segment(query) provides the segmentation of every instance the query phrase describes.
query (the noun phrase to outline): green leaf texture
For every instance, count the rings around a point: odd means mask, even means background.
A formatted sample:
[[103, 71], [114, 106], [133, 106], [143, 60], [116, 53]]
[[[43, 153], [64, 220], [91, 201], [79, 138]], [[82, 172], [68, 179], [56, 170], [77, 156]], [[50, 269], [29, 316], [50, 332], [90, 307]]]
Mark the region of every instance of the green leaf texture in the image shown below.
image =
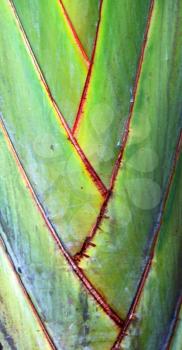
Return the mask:
[[81, 52], [76, 42], [62, 8], [58, 0], [52, 0], [48, 2], [45, 0], [38, 1], [26, 0], [13, 0], [15, 8], [24, 28], [33, 51], [40, 65], [42, 71], [51, 90], [52, 95], [70, 126], [72, 125], [77, 109], [86, 77], [88, 64]]
[[[170, 325], [174, 314], [175, 316], [175, 308], [182, 289], [181, 267], [182, 261], [182, 237], [181, 233], [182, 221], [182, 208], [181, 204], [182, 192], [182, 168], [181, 157], [175, 176], [174, 181], [166, 208], [165, 213], [152, 263], [152, 266], [144, 288], [141, 295], [141, 298], [135, 311], [135, 317], [128, 330], [125, 339], [121, 345], [121, 349], [139, 349], [144, 350], [157, 349], [162, 349], [164, 344], [167, 344], [167, 335], [170, 334]], [[153, 331], [154, 324], [156, 326], [156, 330], [154, 333]]]
[[133, 111], [128, 138], [122, 159], [118, 175], [115, 181], [113, 192], [103, 219], [100, 223], [92, 241], [86, 252], [87, 257], [83, 257], [80, 265], [88, 276], [102, 293], [112, 307], [118, 312], [120, 316], [125, 318], [136, 290], [140, 276], [144, 268], [151, 244], [161, 213], [161, 207], [164, 200], [166, 190], [175, 161], [176, 145], [178, 141], [180, 131], [181, 117], [182, 63], [182, 39], [180, 25], [182, 21], [182, 3], [176, 0], [172, 3], [160, 1], [155, 2], [147, 44]]
[[133, 98], [133, 88], [140, 54], [144, 36], [145, 28], [149, 7], [149, 1], [118, 0], [113, 3], [113, 0], [103, 1], [101, 16], [101, 20], [94, 60], [90, 72], [90, 77], [83, 99], [83, 103], [80, 108], [77, 121], [75, 128], [75, 135], [84, 151], [89, 158], [103, 180], [108, 186], [110, 179], [111, 171], [118, 154], [120, 147], [121, 136], [124, 131], [126, 121], [128, 117], [130, 105]]
[[[61, 123], [61, 117], [57, 112], [41, 80], [41, 78], [28, 50], [22, 36], [12, 9], [9, 2], [4, 0], [1, 2], [0, 13], [1, 28], [0, 35], [0, 43], [3, 48], [0, 59], [0, 69], [1, 73], [0, 86], [0, 96], [1, 94], [0, 106], [4, 121], [17, 152], [39, 198], [43, 204], [49, 217], [68, 249], [73, 254], [78, 251], [85, 237], [88, 233], [99, 211], [103, 198], [92, 179], [78, 153], [65, 128]], [[80, 221], [82, 223], [80, 231]]]
[[2, 241], [0, 241], [0, 311], [0, 348], [8, 350], [24, 349], [26, 344], [26, 350], [40, 349], [51, 350], [52, 348], [48, 341], [47, 341], [38, 321], [31, 309], [30, 305], [28, 305], [28, 300], [22, 290], [21, 285], [19, 279], [16, 274], [8, 257]]
[[76, 0], [72, 1], [68, 0], [62, 0], [62, 4], [63, 3], [73, 25], [87, 55], [91, 58], [94, 42], [97, 26], [97, 25], [99, 18], [99, 14], [100, 0]]
[[118, 332], [118, 329], [113, 322], [103, 311], [96, 301], [91, 297], [81, 281], [75, 273], [72, 267], [53, 237], [38, 207], [31, 197], [30, 190], [18, 171], [16, 163], [11, 154], [4, 136], [1, 130], [0, 137], [0, 166], [1, 170], [0, 199], [2, 237], [7, 247], [8, 252], [15, 264], [21, 270], [21, 278], [39, 313], [42, 320], [46, 326], [58, 349], [67, 350], [84, 349], [84, 347], [89, 346], [93, 349], [98, 349], [109, 348]]
[[182, 286], [181, 270], [182, 256], [181, 168], [182, 62], [182, 0], [116, 0], [55, 0], [49, 1], [1, 0], [0, 13], [0, 260], [0, 349], [39, 350], [181, 350], [181, 313], [180, 309]]

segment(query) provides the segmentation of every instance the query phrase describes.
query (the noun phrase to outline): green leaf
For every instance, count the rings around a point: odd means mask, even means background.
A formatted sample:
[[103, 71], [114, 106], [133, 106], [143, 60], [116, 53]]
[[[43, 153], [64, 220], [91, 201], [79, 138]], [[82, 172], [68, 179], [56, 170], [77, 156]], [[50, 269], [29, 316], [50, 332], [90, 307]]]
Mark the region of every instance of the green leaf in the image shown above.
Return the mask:
[[[176, 0], [172, 3], [160, 1], [154, 2], [154, 6], [150, 29], [135, 101], [130, 127], [128, 140], [123, 154], [118, 175], [115, 180], [112, 194], [108, 203], [107, 211], [102, 210], [96, 225], [97, 231], [92, 231], [92, 243], [85, 252], [88, 257], [84, 257], [80, 264], [87, 276], [101, 292], [112, 307], [124, 319], [131, 304], [148, 257], [152, 240], [154, 236], [159, 223], [168, 185], [173, 172], [178, 150], [176, 146], [180, 131], [181, 120], [182, 62], [182, 38], [180, 29], [182, 22], [182, 3]], [[149, 153], [152, 159], [148, 160]], [[140, 157], [140, 163], [136, 162]], [[151, 165], [156, 164], [154, 169]]]
[[0, 311], [0, 348], [8, 350], [25, 349], [25, 344], [27, 350], [40, 349], [50, 350], [53, 349], [46, 338], [44, 333], [37, 319], [30, 306], [28, 299], [25, 295], [21, 286], [21, 283], [15, 272], [2, 242], [0, 240]]
[[99, 16], [99, 10], [100, 0], [76, 0], [72, 1], [68, 0], [62, 0], [62, 4], [63, 3], [68, 14], [79, 38], [80, 39], [83, 46], [89, 57], [91, 57], [92, 52], [94, 43], [94, 39], [96, 34], [96, 30]]
[[178, 320], [175, 330], [174, 335], [172, 339], [171, 348], [171, 350], [181, 350], [182, 346], [182, 336], [181, 338], [182, 330], [182, 306], [181, 306], [179, 315], [178, 316]]
[[[0, 166], [1, 170], [0, 185], [0, 210], [1, 234], [7, 247], [8, 253], [13, 260], [15, 266], [19, 267], [21, 271], [21, 278], [50, 335], [54, 340], [55, 345], [62, 350], [73, 350], [78, 349], [82, 350], [89, 346], [95, 350], [109, 349], [118, 332], [118, 328], [112, 320], [102, 309], [87, 289], [77, 273], [77, 268], [66, 253], [63, 247], [59, 244], [54, 235], [54, 231], [48, 223], [40, 207], [31, 197], [32, 192], [24, 177], [21, 177], [17, 165], [10, 152], [11, 147], [8, 148], [4, 135], [1, 130], [0, 135]], [[24, 346], [17, 349], [24, 350]], [[25, 346], [25, 338], [22, 341]]]
[[27, 47], [9, 2], [2, 0], [0, 10], [1, 31], [0, 32], [0, 43], [2, 50], [0, 58], [0, 70], [1, 74], [0, 85], [0, 108], [4, 122], [23, 166], [41, 202], [46, 210], [47, 215], [51, 220], [58, 233], [68, 250], [73, 254], [78, 251], [95, 220], [95, 217], [98, 215], [103, 198], [86, 168], [89, 167], [82, 153], [83, 161], [80, 156], [81, 151], [65, 127], [61, 117], [48, 95], [44, 83], [41, 82], [41, 77]]
[[182, 281], [179, 277], [181, 272], [182, 254], [182, 237], [181, 233], [182, 221], [182, 209], [181, 205], [182, 185], [182, 162], [179, 161], [173, 184], [168, 201], [163, 219], [163, 222], [160, 230], [159, 237], [154, 255], [151, 268], [137, 307], [135, 311], [134, 319], [127, 331], [127, 335], [121, 344], [121, 349], [137, 349], [146, 350], [167, 348], [165, 346], [170, 330], [171, 323], [175, 314], [175, 309], [181, 293], [182, 287]]
[[87, 69], [88, 63], [83, 56], [71, 30], [70, 26], [65, 16], [62, 8], [58, 0], [52, 0], [49, 5], [48, 5], [46, 0], [37, 1], [35, 0], [13, 0], [18, 15], [21, 21], [33, 51], [40, 65], [41, 69], [50, 88], [52, 95], [57, 103], [63, 115], [69, 124], [71, 126], [76, 114], [85, 80], [87, 73]]
[[127, 119], [132, 99], [132, 91], [136, 74], [137, 66], [141, 50], [149, 6], [149, 1], [142, 1], [124, 0], [115, 1], [109, 0], [103, 2], [101, 15], [101, 19], [94, 61], [89, 73], [89, 78], [86, 86], [85, 93], [82, 98], [82, 102], [74, 128], [75, 135], [84, 151], [99, 174], [105, 183], [109, 184], [112, 168], [116, 160], [120, 147], [120, 143], [125, 127], [125, 123]]

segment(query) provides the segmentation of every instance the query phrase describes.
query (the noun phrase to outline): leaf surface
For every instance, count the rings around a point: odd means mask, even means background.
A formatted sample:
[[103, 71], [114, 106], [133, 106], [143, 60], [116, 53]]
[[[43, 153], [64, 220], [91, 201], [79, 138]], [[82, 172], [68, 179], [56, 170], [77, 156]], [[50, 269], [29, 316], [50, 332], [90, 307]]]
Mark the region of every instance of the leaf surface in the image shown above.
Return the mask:
[[101, 13], [101, 19], [96, 48], [93, 64], [90, 69], [80, 107], [74, 127], [75, 134], [81, 146], [100, 176], [107, 185], [109, 184], [111, 172], [119, 151], [121, 138], [125, 128], [125, 123], [127, 119], [132, 98], [132, 91], [134, 83], [145, 30], [149, 6], [149, 1], [143, 1], [121, 0], [115, 1], [109, 0], [103, 2]]
[[[181, 233], [182, 221], [182, 205], [181, 201], [182, 195], [181, 191], [182, 187], [182, 156], [179, 161], [173, 183], [168, 200], [164, 216], [152, 262], [151, 268], [134, 314], [134, 319], [127, 331], [128, 336], [124, 338], [121, 344], [121, 349], [136, 349], [147, 350], [154, 349], [158, 350], [163, 349], [167, 350], [168, 336], [172, 332], [171, 325], [173, 325], [175, 314], [175, 309], [181, 294], [182, 286], [182, 275], [181, 271], [182, 259], [182, 237]], [[153, 330], [155, 324], [155, 333]]]
[[64, 5], [76, 31], [83, 45], [83, 47], [87, 53], [90, 58], [92, 53], [94, 43], [94, 39], [96, 34], [96, 30], [99, 16], [99, 10], [100, 0], [76, 0], [72, 1], [68, 0], [61, 0]]
[[155, 1], [149, 34], [140, 78], [129, 131], [129, 135], [123, 155], [118, 174], [115, 180], [113, 191], [106, 209], [95, 226], [97, 230], [90, 232], [91, 245], [86, 244], [88, 248], [85, 253], [87, 257], [83, 257], [80, 264], [86, 274], [103, 294], [109, 303], [119, 314], [122, 318], [126, 316], [135, 294], [138, 283], [147, 261], [152, 241], [161, 219], [163, 208], [179, 150], [179, 136], [181, 124], [181, 114], [182, 106], [181, 101], [182, 79], [182, 39], [180, 29], [182, 22], [182, 3], [176, 0], [172, 3], [160, 1]]
[[53, 0], [48, 3], [46, 0], [37, 1], [33, 0], [13, 0], [17, 13], [21, 21], [33, 51], [38, 61], [42, 71], [50, 88], [52, 95], [57, 103], [63, 115], [66, 119], [69, 125], [72, 126], [82, 92], [88, 68], [88, 63], [83, 56], [71, 30], [70, 26], [65, 16], [62, 8], [58, 0]]
[[182, 347], [182, 340], [181, 336], [182, 332], [182, 306], [181, 306], [179, 315], [178, 316], [178, 321], [176, 325], [176, 327], [174, 333], [174, 334], [171, 345], [171, 350], [180, 350]]
[[39, 314], [55, 344], [60, 350], [73, 350], [77, 349], [82, 350], [86, 347], [96, 350], [109, 349], [114, 339], [118, 332], [118, 328], [112, 320], [101, 308], [99, 304], [95, 301], [83, 284], [74, 271], [66, 254], [63, 247], [61, 251], [58, 242], [54, 239], [40, 209], [36, 204], [31, 197], [31, 192], [29, 187], [20, 174], [20, 170], [17, 165], [10, 152], [11, 147], [9, 146], [1, 129], [0, 136], [0, 166], [1, 170], [0, 185], [0, 213], [1, 233], [9, 254], [15, 264], [21, 271], [21, 278]]
[[[0, 60], [0, 73], [1, 77], [0, 82], [0, 109], [3, 119], [12, 141], [27, 175], [31, 178], [31, 182], [38, 196], [54, 226], [63, 240], [65, 245], [70, 252], [74, 253], [79, 250], [80, 245], [90, 229], [99, 211], [103, 198], [101, 194], [90, 176], [85, 164], [85, 159], [82, 161], [79, 155], [78, 146], [74, 144], [74, 140], [69, 140], [69, 135], [55, 106], [52, 102], [41, 79], [36, 66], [29, 52], [9, 2], [3, 0], [0, 9], [0, 19], [1, 23], [0, 42], [2, 49]], [[82, 224], [80, 228], [80, 221]]]
[[27, 298], [25, 298], [25, 294], [23, 293], [19, 279], [16, 274], [12, 267], [11, 263], [9, 259], [3, 243], [0, 240], [0, 311], [1, 309], [0, 318], [0, 349], [13, 350], [19, 349], [21, 350], [25, 349], [25, 343], [26, 345], [26, 350], [41, 349], [49, 350], [53, 349], [47, 340], [31, 308], [28, 304]]

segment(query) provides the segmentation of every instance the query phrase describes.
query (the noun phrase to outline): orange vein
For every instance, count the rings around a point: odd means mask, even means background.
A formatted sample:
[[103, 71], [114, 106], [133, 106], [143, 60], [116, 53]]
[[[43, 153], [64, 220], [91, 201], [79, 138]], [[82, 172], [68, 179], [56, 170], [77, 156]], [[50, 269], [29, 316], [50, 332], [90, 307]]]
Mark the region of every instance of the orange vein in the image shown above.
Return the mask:
[[170, 350], [171, 348], [173, 338], [175, 334], [175, 332], [179, 318], [179, 315], [182, 304], [182, 296], [180, 296], [178, 301], [176, 307], [174, 314], [174, 317], [172, 321], [170, 336], [169, 337], [166, 344], [165, 345], [165, 350]]
[[15, 7], [12, 0], [9, 0], [9, 3], [12, 10], [14, 14], [16, 22], [21, 34], [24, 43], [29, 53], [34, 66], [36, 72], [49, 100], [50, 101], [54, 111], [56, 112], [55, 115], [58, 121], [63, 128], [67, 136], [68, 141], [71, 143], [74, 149], [79, 156], [87, 172], [98, 189], [103, 197], [105, 197], [107, 190], [105, 186], [99, 176], [94, 169], [85, 155], [83, 151], [80, 147], [77, 141], [74, 137], [70, 129], [60, 111], [55, 100], [54, 99], [51, 93], [50, 89], [40, 68], [38, 64], [34, 54], [27, 37], [18, 15]]
[[114, 166], [110, 182], [110, 187], [106, 195], [105, 199], [101, 208], [99, 216], [97, 218], [96, 222], [91, 231], [85, 240], [80, 251], [75, 256], [75, 260], [80, 261], [84, 256], [88, 257], [87, 256], [86, 252], [90, 245], [92, 245], [91, 241], [94, 237], [101, 223], [104, 218], [107, 207], [112, 194], [117, 176], [120, 168], [124, 153], [127, 143], [129, 135], [131, 121], [132, 119], [134, 107], [138, 86], [139, 81], [141, 73], [145, 52], [148, 36], [150, 26], [153, 12], [154, 4], [155, 0], [151, 0], [148, 18], [143, 42], [137, 71], [134, 85], [133, 94], [133, 101], [130, 106], [129, 114], [125, 130], [119, 155], [117, 160]]
[[127, 334], [127, 330], [132, 320], [134, 319], [135, 315], [136, 309], [140, 300], [144, 287], [150, 271], [152, 264], [155, 252], [156, 247], [158, 240], [161, 226], [166, 205], [170, 190], [173, 180], [176, 168], [178, 158], [181, 150], [182, 142], [182, 135], [180, 131], [180, 134], [177, 145], [175, 153], [171, 172], [169, 177], [167, 186], [161, 206], [158, 217], [156, 221], [157, 222], [154, 228], [154, 234], [151, 246], [148, 260], [146, 264], [139, 283], [137, 290], [126, 319], [125, 322], [124, 326], [114, 344], [111, 350], [118, 350], [120, 349], [120, 345], [123, 339]]
[[99, 18], [98, 21], [95, 38], [94, 43], [93, 52], [92, 50], [92, 55], [89, 68], [82, 95], [79, 106], [76, 118], [72, 129], [73, 135], [74, 135], [79, 125], [81, 120], [83, 117], [83, 110], [86, 100], [89, 87], [92, 73], [93, 69], [95, 56], [97, 44], [99, 33], [100, 26], [102, 13], [103, 4], [104, 0], [100, 0]]
[[52, 339], [47, 330], [45, 325], [41, 319], [35, 306], [23, 283], [17, 271], [13, 261], [9, 254], [6, 246], [4, 241], [2, 237], [0, 239], [0, 243], [1, 247], [3, 250], [8, 261], [9, 265], [15, 276], [18, 284], [20, 287], [21, 291], [22, 291], [25, 298], [32, 311], [34, 316], [36, 319], [39, 325], [45, 336], [45, 337], [49, 344], [51, 348], [52, 349], [56, 350], [56, 346], [54, 344]]
[[11, 140], [5, 125], [1, 117], [0, 122], [0, 127], [2, 131], [11, 153], [12, 154], [21, 175], [26, 185], [26, 187], [29, 191], [33, 200], [35, 203], [49, 231], [59, 249], [78, 278], [83, 284], [86, 289], [89, 293], [95, 300], [109, 317], [111, 319], [120, 327], [123, 325], [123, 321], [111, 307], [107, 303], [105, 300], [86, 277], [81, 269], [76, 265], [74, 261], [65, 249], [61, 241], [58, 236], [56, 231], [52, 225], [51, 221], [47, 217], [42, 205], [37, 196], [35, 190], [34, 190], [19, 158], [15, 148]]
[[69, 27], [73, 35], [73, 37], [75, 40], [75, 42], [81, 53], [83, 57], [86, 62], [87, 66], [89, 66], [90, 62], [90, 61], [80, 40], [76, 31], [70, 18], [62, 1], [63, 0], [58, 0], [64, 16]]

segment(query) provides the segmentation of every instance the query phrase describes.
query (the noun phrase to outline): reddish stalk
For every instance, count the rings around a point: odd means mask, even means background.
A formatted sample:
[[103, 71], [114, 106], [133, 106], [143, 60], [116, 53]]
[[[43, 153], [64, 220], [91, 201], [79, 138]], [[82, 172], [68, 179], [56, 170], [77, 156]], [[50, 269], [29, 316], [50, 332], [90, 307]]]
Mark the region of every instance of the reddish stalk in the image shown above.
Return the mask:
[[98, 175], [92, 166], [80, 147], [77, 141], [74, 137], [67, 123], [61, 113], [57, 105], [57, 104], [52, 95], [48, 85], [40, 68], [38, 64], [34, 54], [27, 37], [23, 27], [16, 11], [16, 9], [12, 1], [13, 0], [9, 0], [10, 6], [13, 12], [23, 40], [27, 49], [29, 53], [35, 68], [35, 72], [36, 72], [48, 97], [49, 101], [50, 101], [55, 112], [55, 115], [58, 121], [63, 128], [68, 140], [72, 145], [74, 149], [79, 156], [87, 172], [96, 186], [103, 197], [107, 194], [107, 189]]
[[89, 68], [82, 95], [79, 106], [77, 114], [72, 130], [73, 135], [75, 134], [78, 127], [83, 116], [83, 110], [87, 95], [90, 82], [93, 69], [95, 56], [97, 43], [99, 34], [99, 30], [101, 21], [102, 11], [103, 1], [105, 0], [100, 0], [99, 18], [97, 26], [96, 34], [94, 42], [94, 46], [93, 48], [92, 55]]
[[0, 243], [2, 250], [3, 248], [4, 254], [5, 254], [11, 269], [15, 275], [18, 285], [19, 285], [28, 304], [42, 331], [45, 336], [45, 337], [51, 348], [51, 349], [55, 350], [57, 349], [45, 325], [41, 319], [35, 306], [23, 283], [17, 271], [13, 261], [8, 252], [8, 250], [2, 237], [0, 239]]
[[86, 53], [80, 40], [76, 31], [70, 18], [62, 1], [63, 0], [58, 0], [60, 4], [63, 14], [65, 18], [72, 33], [75, 40], [76, 44], [78, 47], [83, 57], [86, 62], [87, 66], [89, 66], [90, 62], [90, 61]]
[[171, 348], [172, 343], [175, 332], [179, 318], [179, 315], [182, 304], [182, 297], [181, 295], [177, 303], [174, 315], [174, 318], [172, 322], [171, 329], [171, 333], [169, 339], [168, 339], [166, 344], [165, 346], [165, 350], [170, 350]]
[[136, 309], [138, 305], [142, 293], [145, 285], [145, 283], [149, 274], [152, 264], [159, 235], [161, 226], [162, 224], [163, 216], [167, 201], [170, 190], [174, 176], [176, 168], [177, 161], [181, 150], [182, 142], [181, 131], [180, 133], [179, 139], [178, 141], [174, 158], [173, 163], [172, 169], [169, 178], [165, 194], [164, 193], [164, 198], [161, 204], [161, 209], [159, 213], [159, 215], [157, 219], [157, 228], [155, 225], [154, 237], [151, 246], [149, 257], [145, 267], [139, 283], [138, 288], [127, 316], [124, 326], [114, 344], [111, 350], [116, 350], [120, 349], [120, 345], [123, 339], [127, 334], [127, 330], [131, 322], [135, 316]]
[[123, 325], [123, 321], [111, 307], [110, 307], [102, 296], [95, 288], [84, 274], [82, 270], [76, 265], [74, 261], [65, 249], [56, 232], [52, 225], [51, 221], [47, 218], [46, 214], [34, 190], [19, 158], [15, 148], [11, 140], [7, 130], [4, 123], [2, 118], [0, 122], [0, 127], [2, 131], [11, 153], [12, 154], [21, 175], [26, 185], [26, 187], [29, 191], [48, 229], [50, 233], [57, 245], [60, 251], [63, 255], [67, 261], [69, 265], [75, 273], [78, 278], [83, 284], [86, 289], [89, 293], [95, 300], [109, 317], [114, 321], [116, 325], [120, 327]]
[[98, 216], [95, 224], [90, 233], [85, 240], [81, 249], [75, 256], [76, 261], [80, 261], [84, 256], [87, 257], [87, 250], [92, 243], [91, 242], [95, 235], [105, 215], [107, 208], [108, 203], [112, 194], [117, 176], [120, 168], [127, 142], [129, 135], [129, 130], [133, 113], [134, 106], [136, 98], [137, 90], [140, 76], [146, 47], [148, 36], [154, 5], [154, 0], [151, 0], [148, 18], [145, 32], [144, 39], [142, 47], [137, 71], [134, 85], [133, 94], [133, 101], [130, 106], [129, 114], [122, 142], [121, 149], [116, 162], [114, 166], [110, 182], [110, 186], [107, 194], [106, 195], [105, 200], [101, 208], [99, 216]]

